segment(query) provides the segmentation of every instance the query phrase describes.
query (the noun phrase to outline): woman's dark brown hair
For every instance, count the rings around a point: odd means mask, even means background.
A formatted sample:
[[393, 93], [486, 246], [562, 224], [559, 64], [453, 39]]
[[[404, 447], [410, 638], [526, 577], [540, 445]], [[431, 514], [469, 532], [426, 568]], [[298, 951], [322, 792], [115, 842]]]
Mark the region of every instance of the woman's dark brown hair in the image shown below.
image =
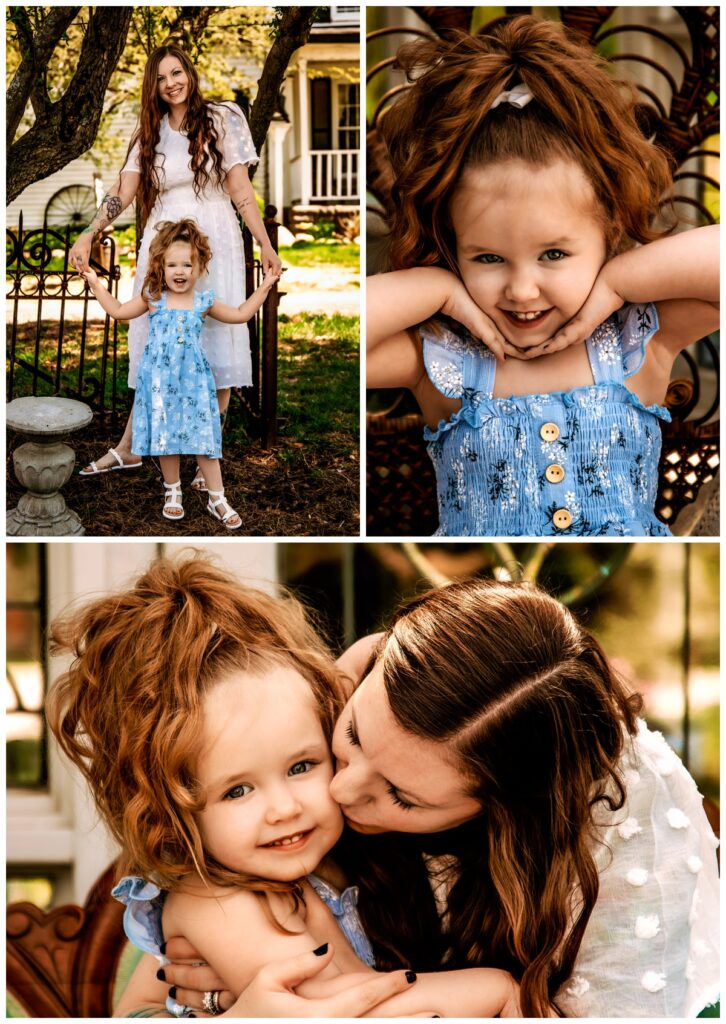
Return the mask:
[[122, 849], [120, 872], [139, 874], [168, 890], [195, 869], [207, 881], [256, 890], [296, 891], [294, 885], [244, 877], [212, 859], [204, 850], [195, 815], [203, 808], [203, 797], [195, 777], [205, 693], [230, 671], [255, 671], [277, 663], [294, 667], [310, 684], [328, 742], [345, 697], [332, 660], [296, 600], [247, 588], [200, 557], [176, 560], [158, 559], [129, 589], [101, 598], [51, 625], [51, 651], [73, 655], [72, 664], [50, 690], [47, 702], [47, 720], [63, 751], [86, 777], [100, 813]]
[[[570, 974], [598, 893], [598, 874], [593, 855], [593, 812], [599, 803], [618, 810], [625, 800], [618, 764], [626, 737], [635, 732], [640, 697], [627, 694], [594, 637], [581, 628], [563, 605], [533, 585], [472, 580], [437, 589], [412, 602], [396, 615], [383, 643], [379, 660], [389, 703], [398, 724], [416, 736], [440, 743], [468, 783], [468, 792], [482, 803], [481, 815], [445, 836], [419, 837], [418, 849], [456, 855], [444, 934], [426, 950], [418, 930], [439, 931], [424, 873], [414, 857], [415, 838], [373, 839], [374, 867], [361, 872], [361, 912], [377, 943], [382, 964], [408, 961], [422, 968], [436, 949], [440, 967], [495, 966], [508, 970], [520, 980], [523, 1016], [545, 1016], [550, 1000]], [[396, 891], [423, 877], [412, 917], [417, 923], [404, 941], [391, 942], [391, 921], [381, 923], [382, 908], [396, 906]]]
[[[142, 224], [146, 222], [163, 184], [163, 167], [156, 168], [156, 148], [159, 142], [162, 117], [169, 113], [169, 105], [159, 97], [158, 75], [159, 65], [164, 58], [170, 56], [178, 60], [188, 78], [188, 103], [186, 115], [181, 129], [187, 133], [191, 168], [194, 176], [193, 187], [198, 198], [211, 180], [215, 186], [221, 186], [226, 176], [223, 168], [218, 135], [213, 115], [213, 106], [204, 101], [200, 91], [197, 71], [186, 52], [174, 44], [159, 47], [151, 53], [145, 68], [142, 89], [139, 125], [130, 142], [128, 153], [139, 143], [139, 186], [136, 194], [141, 214]], [[206, 166], [211, 157], [211, 167]]]
[[[672, 181], [667, 154], [643, 138], [634, 116], [635, 90], [614, 80], [606, 65], [584, 42], [556, 23], [525, 14], [501, 21], [479, 36], [457, 33], [445, 40], [421, 40], [404, 45], [397, 54], [397, 64], [414, 84], [386, 112], [379, 125], [393, 168], [390, 260], [394, 269], [431, 265], [457, 270], [455, 239], [448, 208], [464, 170], [512, 159], [545, 167], [562, 158], [577, 162], [592, 185], [610, 253], [659, 237], [668, 232], [651, 226]], [[523, 82], [534, 98], [520, 110], [505, 102], [492, 109], [492, 103], [501, 92]]]
[[207, 236], [199, 228], [193, 219], [184, 219], [177, 222], [165, 221], [155, 224], [155, 234], [150, 246], [148, 267], [141, 293], [153, 299], [158, 299], [165, 287], [165, 255], [170, 246], [178, 241], [190, 244], [192, 260], [196, 263], [200, 275], [204, 274], [212, 257], [212, 253]]

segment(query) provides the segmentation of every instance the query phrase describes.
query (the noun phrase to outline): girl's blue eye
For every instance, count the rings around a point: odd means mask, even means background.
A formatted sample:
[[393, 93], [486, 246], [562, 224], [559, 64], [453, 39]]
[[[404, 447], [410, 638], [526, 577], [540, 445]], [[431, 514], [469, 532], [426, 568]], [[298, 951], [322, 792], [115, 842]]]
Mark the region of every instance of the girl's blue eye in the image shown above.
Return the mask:
[[289, 769], [288, 775], [302, 775], [308, 773], [317, 762], [308, 760], [304, 761], [298, 762]]
[[503, 262], [502, 257], [492, 253], [483, 253], [476, 257], [476, 261], [487, 265], [499, 263]]
[[557, 249], [550, 249], [543, 252], [542, 258], [548, 261], [558, 261], [566, 258], [568, 254], [561, 250]]
[[349, 721], [346, 728], [346, 734], [349, 741], [352, 745], [356, 746], [360, 746], [360, 742], [358, 738], [357, 734], [354, 729], [352, 721]]
[[388, 782], [386, 787], [391, 798], [395, 805], [403, 809], [408, 810], [412, 809], [415, 805], [403, 799], [394, 787]]
[[252, 791], [252, 786], [245, 784], [240, 784], [231, 788], [224, 796], [224, 800], [231, 799], [229, 800], [239, 799], [245, 796]]

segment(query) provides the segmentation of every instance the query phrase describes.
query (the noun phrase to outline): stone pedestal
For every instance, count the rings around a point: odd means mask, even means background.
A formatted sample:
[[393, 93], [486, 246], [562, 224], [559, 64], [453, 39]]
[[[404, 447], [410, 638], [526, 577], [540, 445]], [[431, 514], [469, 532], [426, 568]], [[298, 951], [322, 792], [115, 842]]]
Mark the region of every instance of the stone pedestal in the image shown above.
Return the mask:
[[79, 517], [67, 507], [60, 489], [71, 477], [75, 463], [74, 451], [63, 441], [69, 434], [87, 425], [92, 419], [91, 409], [82, 402], [58, 397], [26, 397], [13, 400], [6, 408], [7, 427], [29, 439], [13, 452], [13, 464], [16, 477], [27, 490], [16, 507], [7, 514], [7, 536], [50, 536], [79, 535], [85, 533]]

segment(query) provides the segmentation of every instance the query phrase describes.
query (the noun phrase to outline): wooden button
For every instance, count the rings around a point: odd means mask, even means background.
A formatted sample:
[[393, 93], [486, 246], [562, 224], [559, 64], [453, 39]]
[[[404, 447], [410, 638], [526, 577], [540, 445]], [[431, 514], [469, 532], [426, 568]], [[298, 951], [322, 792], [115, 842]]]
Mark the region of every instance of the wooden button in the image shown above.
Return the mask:
[[551, 464], [546, 468], [545, 473], [546, 479], [551, 483], [555, 484], [561, 482], [565, 476], [565, 470], [560, 464]]
[[572, 515], [569, 510], [565, 508], [562, 508], [555, 511], [552, 521], [555, 527], [560, 530], [568, 529], [571, 526], [573, 519]]
[[542, 439], [548, 442], [556, 441], [560, 435], [560, 430], [557, 424], [552, 422], [547, 422], [540, 427], [540, 435]]

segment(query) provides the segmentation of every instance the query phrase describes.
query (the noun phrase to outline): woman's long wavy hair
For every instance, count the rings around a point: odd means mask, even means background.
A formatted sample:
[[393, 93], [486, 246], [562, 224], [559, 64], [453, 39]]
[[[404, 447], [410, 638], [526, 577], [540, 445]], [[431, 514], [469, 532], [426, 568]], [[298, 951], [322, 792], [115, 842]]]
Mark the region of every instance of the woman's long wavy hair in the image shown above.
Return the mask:
[[208, 239], [193, 219], [184, 219], [176, 222], [162, 221], [155, 225], [156, 233], [150, 245], [148, 267], [141, 293], [153, 299], [158, 299], [165, 287], [165, 255], [170, 246], [177, 242], [184, 242], [190, 245], [193, 262], [197, 264], [200, 275], [204, 274], [212, 258], [212, 254]]
[[296, 884], [271, 882], [235, 873], [206, 854], [195, 817], [205, 804], [195, 773], [206, 692], [229, 672], [257, 671], [278, 663], [294, 668], [307, 680], [314, 695], [328, 742], [344, 701], [340, 677], [329, 654], [311, 626], [301, 605], [293, 597], [274, 597], [242, 585], [197, 556], [174, 561], [159, 558], [129, 589], [99, 599], [51, 625], [51, 651], [72, 654], [74, 661], [48, 693], [47, 719], [59, 745], [88, 781], [99, 812], [122, 849], [120, 873], [137, 873], [168, 890], [194, 871], [208, 881], [262, 892], [267, 890], [297, 892]]
[[[594, 637], [581, 628], [563, 605], [533, 585], [472, 580], [447, 586], [419, 597], [397, 614], [385, 637], [379, 658], [390, 707], [399, 725], [416, 736], [442, 744], [467, 783], [467, 791], [481, 802], [482, 814], [457, 829], [431, 836], [346, 837], [360, 866], [361, 914], [376, 946], [380, 967], [408, 963], [422, 970], [496, 965], [520, 979], [523, 1017], [545, 1016], [552, 997], [571, 973], [598, 891], [598, 872], [593, 856], [593, 816], [600, 805], [612, 811], [623, 807], [625, 792], [617, 767], [628, 734], [634, 734], [641, 697], [627, 694]], [[455, 856], [443, 933], [420, 852]], [[395, 913], [404, 891], [412, 914]]]
[[[181, 128], [187, 133], [194, 181], [192, 185], [198, 198], [211, 180], [215, 186], [221, 186], [225, 179], [218, 135], [212, 114], [212, 105], [206, 102], [201, 95], [197, 71], [187, 53], [175, 44], [157, 47], [150, 55], [145, 68], [142, 89], [139, 124], [130, 142], [127, 157], [135, 144], [139, 143], [139, 166], [140, 180], [136, 196], [140, 211], [142, 223], [146, 222], [163, 184], [163, 167], [156, 167], [156, 148], [159, 142], [162, 117], [169, 113], [169, 105], [159, 97], [158, 71], [161, 61], [168, 56], [178, 59], [189, 81], [189, 90], [187, 112]], [[207, 165], [211, 157], [211, 168]]]
[[[512, 159], [545, 167], [562, 158], [577, 162], [592, 185], [610, 255], [668, 233], [672, 228], [658, 230], [651, 225], [673, 181], [667, 154], [645, 138], [635, 122], [635, 88], [614, 80], [603, 60], [562, 26], [527, 14], [505, 19], [479, 35], [457, 33], [446, 39], [409, 42], [398, 51], [397, 63], [413, 84], [385, 113], [379, 128], [388, 150], [395, 178], [391, 195], [389, 262], [396, 269], [439, 264], [457, 273], [456, 244], [450, 216], [450, 202], [465, 170]], [[492, 109], [494, 98], [521, 81], [535, 97], [523, 109], [504, 102]]]

